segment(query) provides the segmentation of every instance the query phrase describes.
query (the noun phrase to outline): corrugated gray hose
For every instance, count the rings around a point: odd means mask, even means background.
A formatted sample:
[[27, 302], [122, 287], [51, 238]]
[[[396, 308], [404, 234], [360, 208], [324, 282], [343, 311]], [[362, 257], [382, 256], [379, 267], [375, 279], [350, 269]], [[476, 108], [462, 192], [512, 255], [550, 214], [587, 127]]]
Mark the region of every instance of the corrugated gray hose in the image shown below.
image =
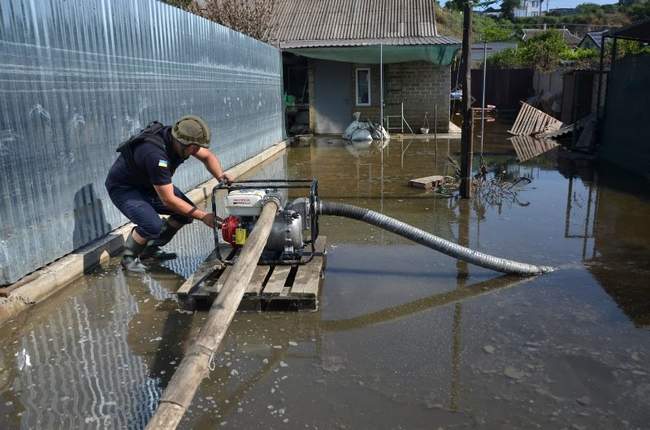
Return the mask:
[[537, 275], [553, 271], [553, 267], [527, 264], [485, 254], [459, 245], [441, 238], [395, 219], [371, 210], [341, 203], [325, 202], [320, 201], [318, 205], [319, 214], [325, 215], [340, 216], [365, 222], [396, 234], [420, 244], [466, 262], [503, 273], [514, 274], [525, 276]]

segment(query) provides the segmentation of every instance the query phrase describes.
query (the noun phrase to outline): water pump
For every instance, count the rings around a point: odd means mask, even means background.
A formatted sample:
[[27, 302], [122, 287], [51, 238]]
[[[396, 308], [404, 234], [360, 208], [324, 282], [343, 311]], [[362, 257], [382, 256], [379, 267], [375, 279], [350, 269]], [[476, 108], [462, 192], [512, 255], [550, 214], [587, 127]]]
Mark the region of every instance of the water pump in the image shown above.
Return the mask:
[[[233, 254], [245, 244], [261, 212], [264, 202], [271, 198], [280, 202], [281, 209], [276, 216], [261, 259], [261, 264], [303, 264], [311, 260], [315, 252], [314, 245], [318, 235], [318, 214], [313, 210], [317, 201], [318, 185], [317, 180], [261, 180], [257, 181], [239, 181], [228, 185], [220, 184], [213, 191], [213, 211], [216, 215], [216, 191], [226, 189], [225, 208], [228, 216], [221, 221], [220, 231], [214, 231], [215, 243], [218, 257], [224, 262], [230, 262], [233, 257], [223, 258], [220, 250], [228, 243]], [[281, 190], [300, 189], [309, 190], [309, 197], [296, 198], [289, 203]], [[220, 232], [223, 242], [219, 239]]]

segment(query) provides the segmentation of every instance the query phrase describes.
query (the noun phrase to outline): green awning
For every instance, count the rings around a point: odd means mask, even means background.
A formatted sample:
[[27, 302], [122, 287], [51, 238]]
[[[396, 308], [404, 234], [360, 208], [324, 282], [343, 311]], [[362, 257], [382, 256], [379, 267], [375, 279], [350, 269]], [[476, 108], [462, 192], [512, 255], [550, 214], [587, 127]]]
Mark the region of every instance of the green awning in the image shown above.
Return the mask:
[[[460, 48], [460, 45], [452, 44], [444, 45], [383, 45], [383, 63], [396, 63], [418, 61], [426, 61], [438, 65], [449, 65]], [[380, 46], [331, 47], [297, 48], [284, 49], [285, 51], [298, 55], [310, 58], [334, 61], [363, 64], [380, 64]]]

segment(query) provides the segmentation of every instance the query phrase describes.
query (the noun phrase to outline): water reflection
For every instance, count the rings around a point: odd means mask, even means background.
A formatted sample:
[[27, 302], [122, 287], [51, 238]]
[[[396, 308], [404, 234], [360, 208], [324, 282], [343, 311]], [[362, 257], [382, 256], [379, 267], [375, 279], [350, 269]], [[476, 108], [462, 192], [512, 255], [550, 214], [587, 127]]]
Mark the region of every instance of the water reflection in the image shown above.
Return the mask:
[[[610, 167], [597, 171], [588, 161], [574, 160], [560, 160], [559, 171], [568, 178], [565, 223], [565, 237], [582, 241], [582, 259], [586, 262], [586, 266], [602, 287], [635, 325], [641, 327], [650, 325], [650, 292], [640, 280], [649, 273], [650, 263], [648, 252], [650, 241], [650, 229], [645, 221], [650, 213], [648, 206], [650, 195], [642, 184], [620, 180], [628, 176], [627, 172], [616, 170]], [[580, 184], [577, 192], [575, 186], [576, 182]]]
[[[329, 138], [291, 149], [279, 163], [268, 165], [258, 177], [319, 178], [321, 197], [377, 210], [448, 239], [496, 255], [565, 268], [546, 276], [525, 280], [504, 276], [452, 259], [355, 221], [323, 217], [321, 228], [330, 245], [320, 311], [312, 313], [237, 313], [209, 378], [202, 384], [181, 428], [403, 428], [458, 427], [635, 428], [650, 422], [647, 400], [650, 389], [650, 345], [647, 327], [650, 320], [650, 293], [642, 282], [650, 272], [647, 191], [635, 190], [582, 162], [555, 160], [555, 152], [519, 164], [507, 139], [487, 140], [483, 159], [507, 178], [526, 177], [533, 181], [518, 192], [520, 202], [462, 201], [407, 187], [410, 178], [451, 173], [447, 157], [458, 157], [457, 140], [392, 141], [386, 146], [353, 147]], [[0, 336], [0, 416], [6, 428], [112, 427], [137, 428], [144, 426], [187, 345], [205, 320], [205, 312], [192, 313], [179, 307], [172, 293], [211, 249], [210, 235], [197, 223], [183, 230], [172, 244], [181, 257], [155, 270], [148, 278], [124, 278], [115, 261], [8, 326]]]
[[522, 163], [537, 157], [554, 149], [558, 148], [559, 144], [552, 139], [546, 138], [546, 139], [523, 135], [518, 136], [514, 136], [509, 139], [511, 142], [516, 152], [518, 161]]
[[[151, 277], [148, 283], [137, 286], [126, 279], [120, 271], [114, 271], [106, 276], [92, 276], [94, 287], [91, 295], [58, 297], [44, 307], [48, 314], [29, 319], [25, 317], [10, 326], [11, 336], [3, 339], [4, 370], [12, 373], [4, 379], [8, 385], [3, 388], [4, 403], [3, 414], [12, 427], [19, 425], [24, 428], [69, 428], [102, 427], [125, 428], [142, 427], [151, 415], [161, 392], [159, 378], [150, 374], [145, 358], [133, 350], [137, 343], [131, 342], [132, 328], [129, 324], [150, 302], [152, 307], [155, 302], [145, 297], [159, 295], [163, 287]], [[136, 336], [140, 342], [150, 342], [150, 337]], [[15, 363], [7, 356], [10, 351], [15, 351]], [[106, 307], [107, 302], [115, 305]]]

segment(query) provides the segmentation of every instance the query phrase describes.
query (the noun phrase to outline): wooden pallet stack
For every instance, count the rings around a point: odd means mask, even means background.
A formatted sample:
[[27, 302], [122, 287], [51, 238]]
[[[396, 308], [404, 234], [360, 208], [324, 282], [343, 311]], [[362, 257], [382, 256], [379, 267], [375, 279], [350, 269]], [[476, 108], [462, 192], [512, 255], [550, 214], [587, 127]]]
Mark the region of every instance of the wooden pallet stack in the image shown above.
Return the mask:
[[[263, 310], [317, 310], [321, 279], [326, 262], [326, 236], [319, 236], [316, 242], [316, 255], [309, 263], [301, 265], [258, 265], [248, 286], [238, 310], [258, 311]], [[180, 299], [192, 299], [202, 301], [213, 301], [218, 295], [229, 276], [232, 266], [221, 264], [213, 252], [198, 268], [178, 289], [177, 294]]]

